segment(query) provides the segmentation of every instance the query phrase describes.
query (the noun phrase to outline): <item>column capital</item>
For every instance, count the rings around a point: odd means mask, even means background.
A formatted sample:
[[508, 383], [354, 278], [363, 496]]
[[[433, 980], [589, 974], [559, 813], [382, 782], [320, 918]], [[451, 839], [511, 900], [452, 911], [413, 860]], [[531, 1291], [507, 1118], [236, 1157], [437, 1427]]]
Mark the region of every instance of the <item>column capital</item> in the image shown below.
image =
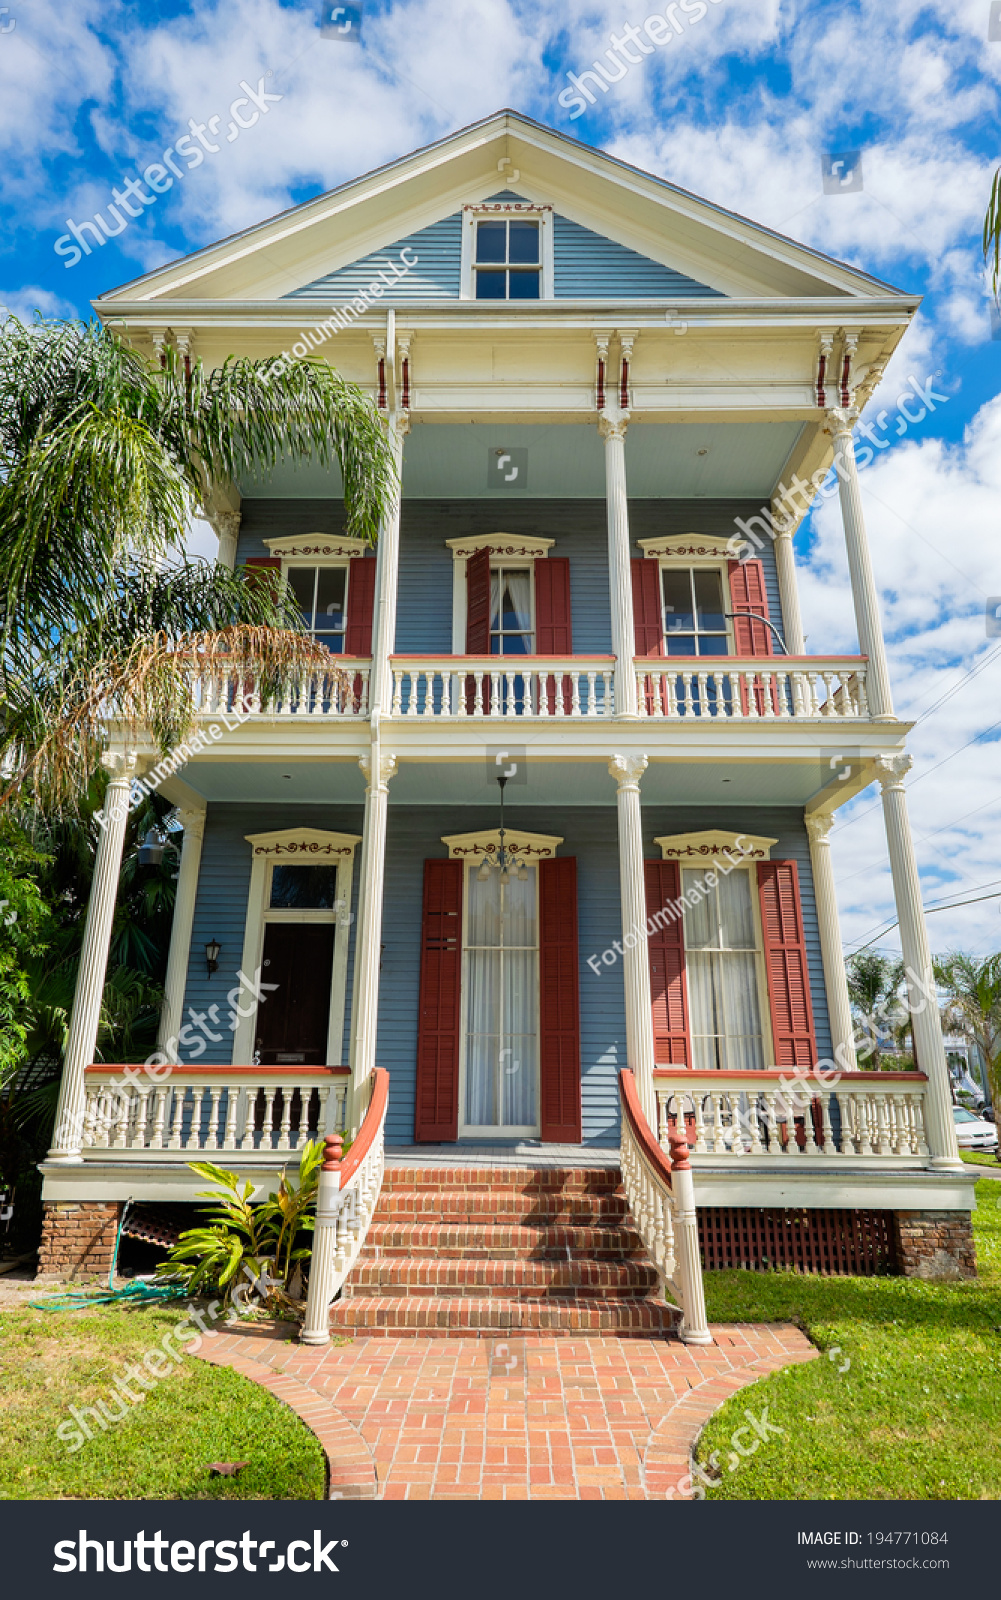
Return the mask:
[[132, 751], [111, 749], [103, 752], [100, 758], [100, 764], [109, 774], [112, 782], [130, 782], [140, 769], [139, 757]]
[[904, 780], [913, 766], [913, 759], [906, 751], [895, 754], [886, 754], [877, 756], [874, 761], [874, 768], [883, 793], [893, 790], [903, 790]]
[[836, 439], [843, 436], [852, 437], [852, 431], [859, 417], [859, 410], [853, 406], [828, 408], [825, 413], [826, 422], [824, 431], [830, 434]]
[[833, 813], [814, 812], [805, 814], [805, 824], [808, 835], [812, 843], [827, 844], [833, 827], [835, 818]]
[[381, 752], [378, 757], [378, 773], [373, 782], [373, 764], [370, 752], [358, 758], [359, 765], [367, 781], [369, 789], [385, 790], [396, 772], [397, 768], [397, 755]]
[[770, 512], [773, 532], [775, 540], [791, 540], [797, 528], [797, 519], [784, 510], [776, 507], [774, 502]]
[[619, 792], [632, 790], [638, 792], [640, 780], [648, 766], [648, 759], [645, 754], [630, 756], [615, 754], [608, 758], [608, 774], [616, 780], [617, 786]]
[[179, 807], [176, 814], [182, 825], [184, 833], [186, 839], [202, 839], [206, 821], [207, 811], [205, 807], [198, 808], [192, 807]]
[[606, 442], [610, 439], [624, 440], [629, 422], [629, 412], [611, 411], [606, 410], [598, 415], [598, 430], [600, 435]]

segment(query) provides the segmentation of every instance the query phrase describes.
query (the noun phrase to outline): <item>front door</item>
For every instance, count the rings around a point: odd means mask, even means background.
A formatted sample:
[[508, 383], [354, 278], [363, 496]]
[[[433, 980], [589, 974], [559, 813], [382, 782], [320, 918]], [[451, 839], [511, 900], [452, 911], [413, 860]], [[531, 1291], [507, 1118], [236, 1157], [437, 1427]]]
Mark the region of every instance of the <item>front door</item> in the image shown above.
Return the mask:
[[301, 1064], [314, 1066], [326, 1064], [335, 928], [335, 923], [274, 922], [266, 925], [262, 961], [262, 982], [278, 986], [265, 991], [257, 1012], [256, 1033], [256, 1052], [261, 1065]]
[[475, 862], [467, 871], [465, 928], [463, 941], [461, 1137], [501, 1137], [538, 1135], [539, 1129], [539, 1049], [537, 868], [522, 868], [524, 879], [514, 869], [506, 883], [494, 866], [482, 880]]

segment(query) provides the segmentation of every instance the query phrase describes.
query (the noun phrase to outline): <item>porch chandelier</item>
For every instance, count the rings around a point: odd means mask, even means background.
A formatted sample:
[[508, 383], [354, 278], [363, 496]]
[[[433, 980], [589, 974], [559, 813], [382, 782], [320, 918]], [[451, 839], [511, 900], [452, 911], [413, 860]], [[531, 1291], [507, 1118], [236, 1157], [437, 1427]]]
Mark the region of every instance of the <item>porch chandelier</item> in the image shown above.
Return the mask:
[[499, 775], [497, 779], [500, 791], [500, 825], [499, 830], [500, 844], [496, 862], [485, 854], [477, 871], [477, 881], [484, 882], [489, 879], [491, 868], [496, 866], [499, 870], [499, 881], [502, 885], [508, 883], [512, 877], [523, 882], [528, 880], [528, 870], [524, 861], [518, 861], [508, 853], [505, 844], [504, 809], [504, 792], [507, 780], [507, 776]]

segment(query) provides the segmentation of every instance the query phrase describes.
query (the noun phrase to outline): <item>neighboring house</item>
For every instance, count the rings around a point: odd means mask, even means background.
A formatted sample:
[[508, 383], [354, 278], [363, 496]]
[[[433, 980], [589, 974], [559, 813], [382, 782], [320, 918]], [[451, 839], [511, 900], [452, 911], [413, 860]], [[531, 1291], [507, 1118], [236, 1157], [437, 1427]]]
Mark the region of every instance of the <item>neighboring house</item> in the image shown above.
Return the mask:
[[[224, 564], [285, 572], [332, 666], [277, 704], [242, 714], [243, 672], [202, 684], [204, 746], [160, 786], [185, 826], [160, 1049], [177, 1066], [135, 1071], [121, 1094], [124, 1068], [94, 1065], [88, 1008], [103, 981], [111, 910], [106, 894], [93, 909], [55, 1147], [44, 1165], [45, 1267], [73, 1264], [67, 1204], [84, 1204], [89, 1249], [125, 1200], [188, 1201], [199, 1186], [185, 1163], [202, 1153], [266, 1183], [305, 1128], [357, 1127], [374, 1066], [388, 1069], [387, 1147], [432, 1146], [439, 1167], [464, 1151], [580, 1147], [576, 1161], [613, 1162], [620, 1137], [619, 1069], [631, 1066], [644, 1112], [664, 1147], [683, 1107], [707, 1265], [788, 1256], [830, 1271], [935, 1262], [970, 1270], [972, 1181], [958, 1159], [937, 1005], [920, 1004], [914, 1026], [919, 1073], [857, 1071], [828, 839], [839, 806], [880, 782], [904, 957], [934, 993], [905, 798], [907, 724], [895, 718], [851, 428], [919, 305], [910, 295], [508, 111], [103, 296], [96, 311], [150, 357], [167, 341], [211, 366], [230, 354], [316, 353], [372, 394], [402, 464], [402, 501], [372, 551], [344, 535], [338, 476], [315, 468], [213, 487], [211, 512]], [[859, 639], [857, 655], [809, 656], [802, 631], [792, 536], [835, 461]], [[114, 796], [158, 760], [151, 749], [110, 754]], [[95, 883], [114, 883], [122, 829], [110, 820]], [[786, 1084], [798, 1072], [810, 1086], [797, 1110]], [[500, 775], [509, 865], [500, 869]]]

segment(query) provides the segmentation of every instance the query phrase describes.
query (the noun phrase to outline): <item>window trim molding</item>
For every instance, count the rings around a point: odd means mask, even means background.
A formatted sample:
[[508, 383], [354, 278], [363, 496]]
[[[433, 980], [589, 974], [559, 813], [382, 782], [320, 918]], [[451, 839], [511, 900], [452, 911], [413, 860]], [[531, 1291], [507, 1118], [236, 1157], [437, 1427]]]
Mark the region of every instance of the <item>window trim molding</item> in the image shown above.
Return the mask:
[[[733, 609], [730, 591], [729, 564], [733, 558], [728, 548], [730, 535], [696, 533], [667, 538], [648, 538], [637, 541], [645, 557], [659, 563], [659, 572], [713, 568], [719, 572], [725, 607]], [[718, 656], [701, 657], [696, 655], [672, 657], [666, 654], [668, 634], [664, 622], [663, 581], [660, 575], [661, 630], [665, 659], [719, 661], [726, 658]], [[733, 618], [726, 617], [727, 656], [732, 658], [736, 654]]]
[[[470, 832], [441, 837], [441, 842], [447, 847], [449, 859], [477, 863], [485, 856], [492, 858], [498, 853], [500, 846], [500, 828], [482, 828]], [[523, 859], [528, 863], [555, 858], [558, 848], [564, 841], [563, 836], [550, 836], [527, 831], [516, 827], [505, 827], [505, 849], [513, 856]]]
[[302, 536], [281, 536], [263, 540], [272, 556], [282, 559], [283, 569], [288, 565], [304, 566], [313, 565], [341, 565], [355, 558], [364, 557], [371, 547], [362, 539], [345, 536], [331, 536], [320, 533], [310, 533]]
[[[486, 547], [490, 552], [492, 569], [495, 556], [513, 566], [523, 561], [525, 565], [531, 567], [536, 559], [545, 558], [556, 543], [554, 539], [528, 535], [514, 535], [499, 531], [491, 533], [456, 537], [445, 541], [453, 557], [452, 655], [465, 656], [467, 602], [466, 585], [466, 564], [470, 557]], [[535, 621], [534, 578], [533, 572], [533, 633]]]
[[693, 866], [697, 857], [711, 867], [713, 862], [723, 856], [735, 857], [734, 865], [770, 860], [770, 849], [778, 843], [777, 839], [729, 830], [712, 829], [658, 837], [653, 842], [661, 847], [663, 861], [674, 861], [683, 866]]
[[[297, 859], [303, 856], [316, 865], [320, 856], [337, 855], [337, 899], [350, 908], [355, 849], [362, 841], [361, 836], [310, 827], [287, 828], [244, 836], [252, 851], [241, 970], [250, 977], [261, 968], [265, 930], [269, 922], [334, 922], [345, 931], [342, 939], [335, 935], [327, 1037], [327, 1066], [341, 1066], [342, 1060], [347, 970], [350, 935], [350, 909], [346, 918], [334, 908], [329, 911], [288, 909], [273, 912], [269, 909], [271, 869], [283, 855]], [[234, 1036], [232, 1065], [250, 1065], [253, 1059], [257, 1011], [256, 1002], [249, 1016], [239, 1016]]]
[[460, 300], [475, 300], [474, 245], [477, 220], [505, 220], [510, 216], [539, 221], [540, 243], [540, 301], [483, 300], [477, 303], [494, 308], [501, 305], [529, 306], [554, 299], [554, 260], [553, 227], [554, 211], [552, 205], [525, 201], [474, 202], [462, 207], [460, 270]]

